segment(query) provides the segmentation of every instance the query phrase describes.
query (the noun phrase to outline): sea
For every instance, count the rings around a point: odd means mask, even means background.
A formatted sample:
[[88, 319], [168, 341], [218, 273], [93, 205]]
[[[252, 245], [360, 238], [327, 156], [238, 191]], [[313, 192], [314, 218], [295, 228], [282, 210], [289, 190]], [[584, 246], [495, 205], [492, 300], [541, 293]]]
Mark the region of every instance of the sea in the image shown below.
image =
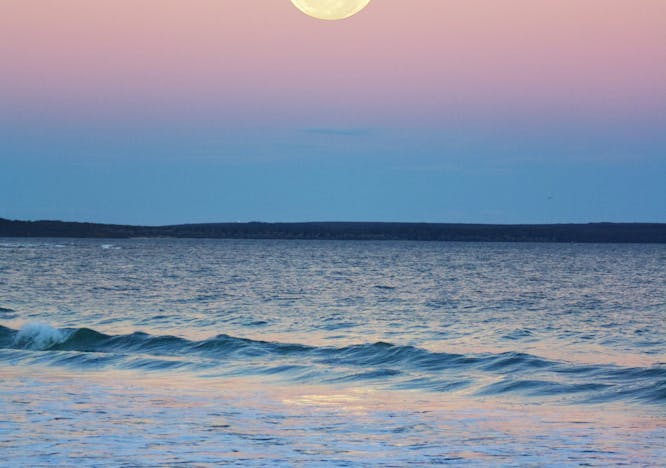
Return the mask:
[[470, 466], [664, 466], [666, 462], [666, 245], [277, 240], [97, 239], [0, 239], [0, 466], [395, 466], [444, 464]]

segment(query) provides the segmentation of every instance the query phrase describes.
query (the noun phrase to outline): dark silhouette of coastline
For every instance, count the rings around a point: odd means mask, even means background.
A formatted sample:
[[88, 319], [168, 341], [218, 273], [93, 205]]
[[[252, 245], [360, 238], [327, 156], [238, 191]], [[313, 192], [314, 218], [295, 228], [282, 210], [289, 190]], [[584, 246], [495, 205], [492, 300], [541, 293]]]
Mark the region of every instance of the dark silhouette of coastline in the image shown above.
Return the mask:
[[534, 224], [512, 225], [427, 223], [371, 222], [331, 222], [265, 223], [261, 222], [190, 224], [163, 226], [139, 226], [53, 221], [19, 221], [0, 218], [0, 237], [60, 237], [83, 238], [134, 238], [139, 237], [261, 239], [318, 239], [341, 240], [401, 240], [446, 241], [509, 242], [570, 242], [593, 243], [666, 243], [666, 223], [600, 223], [578, 224]]

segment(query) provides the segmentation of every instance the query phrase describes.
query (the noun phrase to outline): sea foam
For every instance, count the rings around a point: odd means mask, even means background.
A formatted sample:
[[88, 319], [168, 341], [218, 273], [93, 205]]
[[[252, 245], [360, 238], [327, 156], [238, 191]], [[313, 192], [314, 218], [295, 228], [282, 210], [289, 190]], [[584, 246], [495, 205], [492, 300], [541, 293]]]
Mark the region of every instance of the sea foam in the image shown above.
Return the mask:
[[66, 341], [68, 334], [49, 325], [40, 323], [30, 323], [25, 325], [19, 330], [14, 339], [14, 346], [25, 349], [44, 350]]

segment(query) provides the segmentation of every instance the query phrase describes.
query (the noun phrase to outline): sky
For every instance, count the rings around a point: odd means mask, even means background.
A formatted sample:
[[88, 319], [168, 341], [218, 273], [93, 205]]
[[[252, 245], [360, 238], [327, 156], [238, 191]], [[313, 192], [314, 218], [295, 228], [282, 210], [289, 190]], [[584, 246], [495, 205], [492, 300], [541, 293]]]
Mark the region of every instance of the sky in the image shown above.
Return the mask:
[[666, 222], [666, 0], [374, 0], [360, 14], [342, 21], [320, 21], [302, 14], [287, 0], [1, 0], [0, 5], [0, 217], [15, 219], [53, 219], [150, 225], [226, 221], [401, 221], [494, 223], [625, 222]]

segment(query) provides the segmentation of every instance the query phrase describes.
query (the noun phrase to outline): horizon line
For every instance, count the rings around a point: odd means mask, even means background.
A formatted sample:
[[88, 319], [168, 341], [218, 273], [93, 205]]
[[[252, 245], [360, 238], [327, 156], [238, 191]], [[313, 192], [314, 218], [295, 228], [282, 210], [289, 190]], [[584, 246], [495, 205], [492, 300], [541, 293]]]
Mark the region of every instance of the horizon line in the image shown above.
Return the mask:
[[161, 224], [142, 224], [92, 221], [76, 221], [61, 219], [13, 219], [0, 216], [0, 222], [5, 221], [13, 222], [36, 223], [44, 222], [57, 223], [87, 224], [113, 226], [140, 227], [147, 227], [151, 228], [185, 226], [205, 225], [264, 224], [384, 224], [421, 225], [447, 225], [470, 226], [541, 226], [576, 225], [660, 225], [666, 224], [666, 221], [590, 221], [542, 222], [516, 222], [498, 223], [439, 221], [381, 221], [319, 220], [297, 221], [264, 221], [260, 220], [242, 221], [217, 221], [195, 222], [184, 222]]

